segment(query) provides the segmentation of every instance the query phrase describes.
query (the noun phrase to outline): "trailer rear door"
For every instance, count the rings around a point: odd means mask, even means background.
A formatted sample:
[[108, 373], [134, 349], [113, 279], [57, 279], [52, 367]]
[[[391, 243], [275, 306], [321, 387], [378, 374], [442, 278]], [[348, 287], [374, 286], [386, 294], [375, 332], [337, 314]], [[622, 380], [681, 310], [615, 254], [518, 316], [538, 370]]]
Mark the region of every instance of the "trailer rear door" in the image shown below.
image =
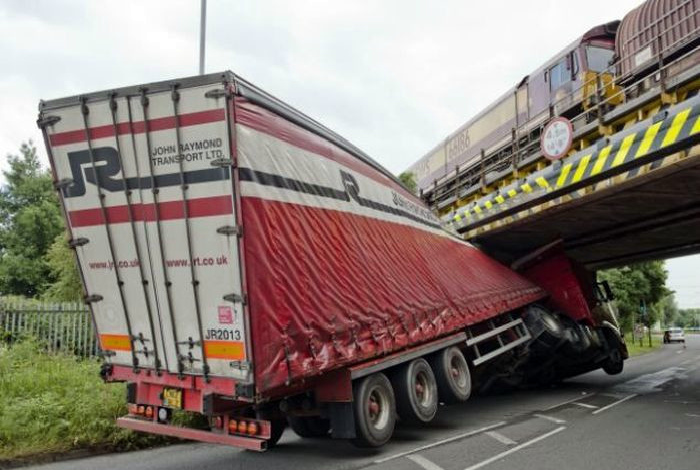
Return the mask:
[[103, 351], [109, 363], [166, 370], [172, 373], [220, 376], [247, 381], [250, 372], [249, 353], [238, 247], [236, 201], [233, 189], [228, 101], [220, 78], [209, 76], [182, 84], [165, 83], [43, 103], [40, 118], [61, 198]]

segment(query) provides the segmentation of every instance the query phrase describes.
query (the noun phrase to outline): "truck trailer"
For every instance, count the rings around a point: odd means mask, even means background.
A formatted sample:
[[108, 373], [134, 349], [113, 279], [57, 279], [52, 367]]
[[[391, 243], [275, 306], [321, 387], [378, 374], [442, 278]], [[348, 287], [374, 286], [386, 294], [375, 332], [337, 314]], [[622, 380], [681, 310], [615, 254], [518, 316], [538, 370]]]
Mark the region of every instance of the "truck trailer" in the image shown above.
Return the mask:
[[[534, 252], [511, 269], [442, 228], [438, 218], [383, 167], [339, 135], [229, 71], [142, 85], [41, 102], [39, 119], [68, 231], [67, 243], [73, 248], [101, 349], [105, 382], [126, 382], [128, 415], [118, 419], [119, 427], [263, 451], [275, 445], [288, 425], [301, 437], [333, 436], [367, 447], [378, 447], [389, 441], [397, 421], [429, 423], [442, 403], [466, 402], [473, 388], [485, 388], [496, 383], [549, 382], [602, 367], [610, 373], [620, 373], [627, 352], [608, 302], [609, 296], [555, 244]], [[209, 425], [205, 430], [172, 425], [173, 412], [180, 410], [206, 415]]]

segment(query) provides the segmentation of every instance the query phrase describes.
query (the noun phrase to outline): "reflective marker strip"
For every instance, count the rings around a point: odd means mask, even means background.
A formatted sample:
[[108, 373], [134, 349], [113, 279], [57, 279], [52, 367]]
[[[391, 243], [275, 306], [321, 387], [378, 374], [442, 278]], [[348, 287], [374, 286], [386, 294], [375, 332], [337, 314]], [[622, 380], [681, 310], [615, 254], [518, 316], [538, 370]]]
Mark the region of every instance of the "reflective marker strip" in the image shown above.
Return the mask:
[[700, 117], [698, 117], [690, 133], [690, 135], [694, 135], [696, 133], [700, 132]]
[[[605, 167], [613, 149], [613, 145], [606, 146], [596, 152], [583, 156], [576, 162], [562, 164], [559, 168], [546, 176], [540, 176], [536, 177], [533, 185], [527, 182], [501, 192], [488, 194], [482, 198], [480, 204], [473, 207], [474, 214], [482, 216], [482, 212], [493, 209], [496, 213], [504, 209], [506, 197], [515, 198], [522, 193], [532, 193], [541, 188], [549, 191], [577, 183], [623, 164], [629, 155], [631, 147], [638, 145], [634, 153], [634, 159], [647, 155], [653, 148], [655, 152], [654, 143], [660, 131], [664, 137], [659, 148], [675, 143], [694, 108], [687, 108], [671, 118], [652, 124], [643, 131], [634, 132], [621, 139], [617, 148], [614, 159], [608, 168]], [[692, 136], [700, 131], [700, 117], [698, 117], [687, 135]], [[594, 158], [595, 161], [589, 175], [585, 174]], [[572, 177], [568, 180], [573, 166], [577, 166]], [[468, 216], [468, 208], [463, 215]], [[635, 173], [627, 176], [634, 177]], [[480, 220], [477, 218], [470, 221]]]
[[600, 152], [598, 158], [595, 163], [591, 172], [591, 176], [594, 176], [602, 171], [612, 148], [610, 145], [603, 148]]
[[621, 145], [619, 150], [617, 153], [615, 158], [612, 163], [611, 167], [615, 167], [621, 164], [624, 160], [629, 150], [633, 143], [637, 133], [632, 133], [624, 138]]
[[582, 158], [572, 179], [572, 183], [575, 183], [581, 180], [592, 156], [590, 153]]
[[571, 169], [572, 165], [571, 163], [568, 163], [563, 166], [559, 177], [557, 181], [556, 186], [559, 187], [563, 186], [566, 180]]
[[100, 342], [102, 350], [127, 351], [131, 351], [131, 344], [128, 335], [114, 334], [100, 334]]
[[635, 155], [635, 158], [638, 158], [648, 153], [649, 149], [650, 149], [654, 139], [658, 133], [659, 129], [663, 123], [663, 121], [654, 124], [647, 129], [638, 149]]
[[205, 354], [208, 359], [227, 359], [240, 360], [245, 358], [244, 346], [242, 342], [228, 341], [210, 341], [205, 340], [204, 343]]
[[661, 148], [665, 147], [675, 142], [683, 126], [684, 125], [691, 110], [691, 108], [688, 108], [675, 116], [670, 127], [667, 132], [661, 144]]

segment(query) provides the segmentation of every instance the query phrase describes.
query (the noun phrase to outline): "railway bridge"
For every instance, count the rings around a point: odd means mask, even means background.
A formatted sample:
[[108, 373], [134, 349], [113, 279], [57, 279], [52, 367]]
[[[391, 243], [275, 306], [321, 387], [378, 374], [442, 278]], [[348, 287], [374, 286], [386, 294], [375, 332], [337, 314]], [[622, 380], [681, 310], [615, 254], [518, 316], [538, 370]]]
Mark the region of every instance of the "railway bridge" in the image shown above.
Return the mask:
[[578, 150], [559, 160], [547, 161], [537, 152], [522, 162], [507, 156], [502, 163], [481, 169], [478, 186], [459, 185], [459, 174], [439, 200], [430, 202], [447, 227], [506, 262], [510, 262], [538, 247], [560, 239], [569, 255], [593, 270], [641, 261], [700, 253], [700, 93], [700, 64], [671, 81], [659, 82], [645, 93], [590, 120], [590, 113], [582, 116], [587, 122], [574, 127], [574, 147]]

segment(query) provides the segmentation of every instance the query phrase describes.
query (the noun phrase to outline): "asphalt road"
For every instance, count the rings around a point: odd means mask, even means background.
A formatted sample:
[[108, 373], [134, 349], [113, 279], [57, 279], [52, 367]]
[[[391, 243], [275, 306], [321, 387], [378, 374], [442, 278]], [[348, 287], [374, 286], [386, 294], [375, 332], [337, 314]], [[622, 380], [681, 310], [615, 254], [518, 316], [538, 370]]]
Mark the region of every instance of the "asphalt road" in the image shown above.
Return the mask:
[[627, 469], [699, 469], [700, 465], [700, 336], [687, 339], [687, 348], [677, 344], [664, 346], [660, 351], [627, 360], [624, 372], [616, 377], [598, 371], [569, 380], [557, 388], [514, 392], [471, 399], [465, 404], [441, 408], [436, 420], [428, 426], [416, 428], [399, 428], [391, 442], [380, 450], [356, 449], [346, 442], [327, 439], [299, 439], [288, 429], [278, 448], [262, 454], [206, 444], [186, 444], [129, 453], [94, 457], [34, 467], [46, 470], [132, 470], [285, 469], [459, 470], [550, 469], [602, 469], [606, 470]]

